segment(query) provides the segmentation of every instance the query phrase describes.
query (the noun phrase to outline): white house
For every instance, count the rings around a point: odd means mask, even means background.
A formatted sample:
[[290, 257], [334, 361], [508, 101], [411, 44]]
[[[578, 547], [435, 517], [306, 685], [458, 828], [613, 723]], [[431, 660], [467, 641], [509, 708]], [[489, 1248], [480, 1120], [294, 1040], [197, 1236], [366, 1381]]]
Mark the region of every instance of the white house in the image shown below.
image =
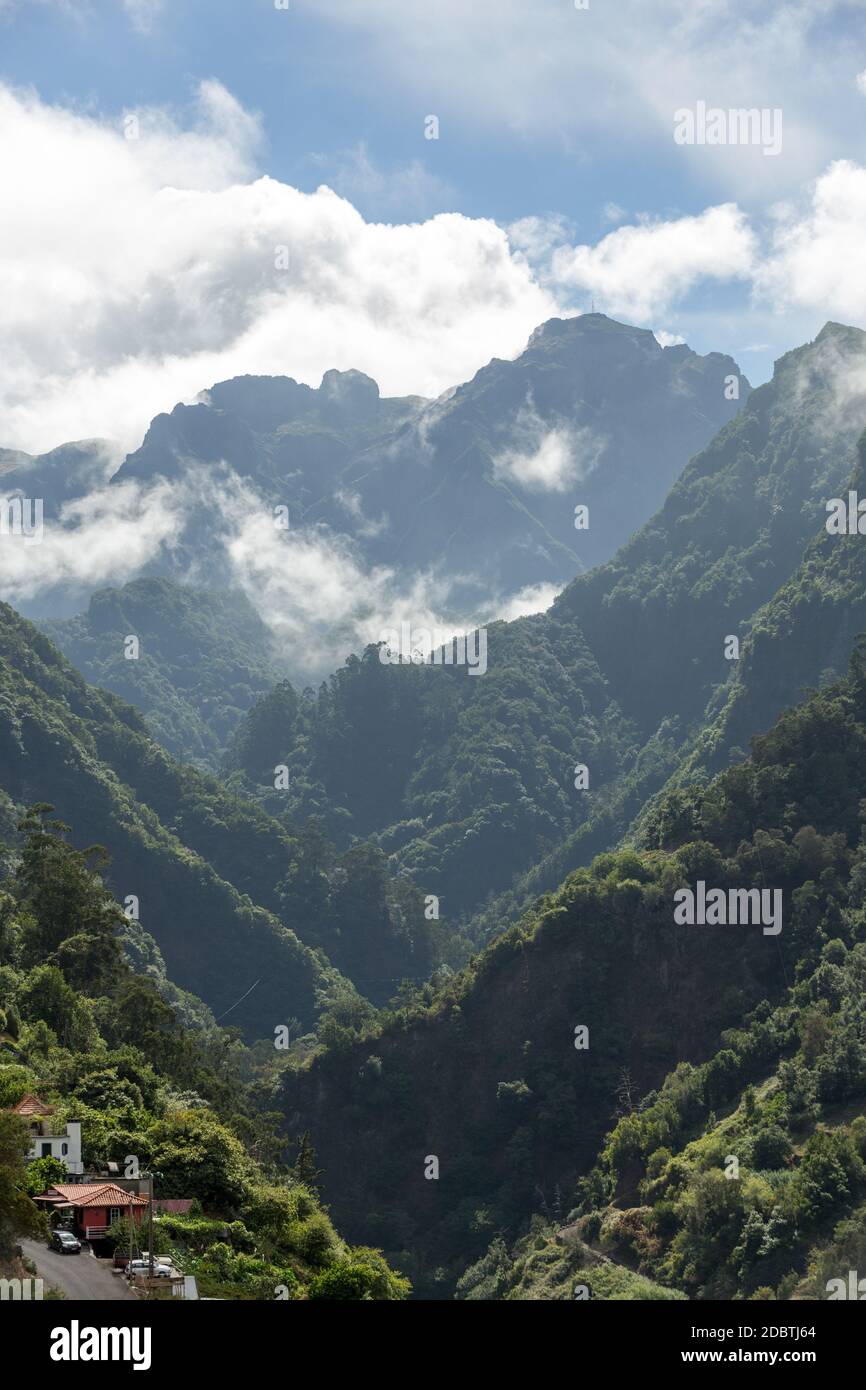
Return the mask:
[[69, 1121], [61, 1131], [55, 1132], [50, 1120], [53, 1108], [46, 1105], [33, 1095], [27, 1094], [11, 1109], [28, 1123], [31, 1139], [31, 1148], [27, 1158], [29, 1162], [49, 1155], [63, 1162], [70, 1175], [81, 1175], [85, 1171], [82, 1160], [81, 1125], [76, 1121]]

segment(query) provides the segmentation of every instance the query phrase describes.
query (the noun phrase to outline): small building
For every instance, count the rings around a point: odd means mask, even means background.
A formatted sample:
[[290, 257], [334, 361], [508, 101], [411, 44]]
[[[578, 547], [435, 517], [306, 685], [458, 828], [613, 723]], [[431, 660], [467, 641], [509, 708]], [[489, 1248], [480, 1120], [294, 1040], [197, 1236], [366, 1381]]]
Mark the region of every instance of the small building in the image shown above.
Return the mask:
[[193, 1198], [187, 1199], [155, 1199], [153, 1204], [155, 1215], [188, 1215], [193, 1205]]
[[81, 1125], [79, 1121], [70, 1121], [60, 1130], [53, 1125], [50, 1118], [53, 1113], [53, 1107], [47, 1105], [34, 1095], [26, 1094], [11, 1110], [27, 1123], [31, 1139], [31, 1148], [27, 1156], [28, 1161], [50, 1156], [63, 1161], [71, 1177], [84, 1173], [82, 1158]]
[[112, 1182], [94, 1182], [52, 1186], [34, 1199], [47, 1213], [55, 1212], [71, 1221], [76, 1234], [86, 1240], [103, 1239], [113, 1221], [131, 1216], [136, 1223], [140, 1224], [142, 1216], [148, 1205], [148, 1198], [132, 1192], [127, 1192]]

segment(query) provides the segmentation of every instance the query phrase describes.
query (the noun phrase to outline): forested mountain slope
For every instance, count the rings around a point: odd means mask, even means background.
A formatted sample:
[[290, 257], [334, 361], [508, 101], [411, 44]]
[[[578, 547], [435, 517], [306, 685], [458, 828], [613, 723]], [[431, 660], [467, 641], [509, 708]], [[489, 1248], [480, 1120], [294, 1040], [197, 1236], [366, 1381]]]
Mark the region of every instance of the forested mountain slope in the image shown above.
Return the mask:
[[[730, 664], [728, 679], [711, 694], [702, 719], [685, 726], [676, 721], [666, 721], [598, 801], [589, 820], [518, 878], [511, 890], [495, 898], [476, 917], [469, 935], [482, 941], [499, 930], [503, 920], [513, 920], [539, 893], [549, 890], [571, 870], [600, 849], [620, 843], [642, 844], [656, 798], [681, 793], [685, 804], [691, 782], [705, 783], [708, 777], [744, 755], [753, 735], [768, 729], [786, 704], [845, 669], [857, 634], [866, 630], [866, 556], [860, 535], [828, 532], [826, 512], [792, 577], [742, 626], [739, 658]], [[852, 472], [840, 485], [838, 498], [848, 509], [849, 493], [866, 496], [866, 432], [851, 455]]]
[[[423, 1288], [446, 1290], [497, 1233], [516, 1235], [534, 1210], [574, 1206], [606, 1130], [620, 1105], [624, 1072], [633, 1101], [648, 1094], [679, 1063], [708, 1063], [723, 1045], [726, 1029], [743, 1029], [742, 1060], [722, 1058], [706, 1072], [706, 1106], [721, 1107], [748, 1081], [762, 1079], [773, 1056], [748, 1018], [766, 1018], [792, 984], [819, 968], [826, 941], [838, 938], [848, 949], [865, 938], [861, 909], [862, 803], [866, 795], [866, 669], [858, 653], [849, 676], [783, 716], [770, 733], [756, 741], [753, 758], [718, 776], [683, 815], [676, 801], [658, 808], [646, 851], [602, 855], [485, 950], [437, 995], [428, 992], [359, 1039], [333, 1037], [326, 1052], [286, 1078], [283, 1104], [290, 1123], [309, 1126], [326, 1171], [337, 1218], [394, 1253]], [[765, 889], [782, 894], [782, 930], [768, 934], [761, 925], [685, 926], [674, 921], [675, 891], [701, 882], [722, 889]], [[424, 1178], [430, 1155], [439, 1158], [439, 1180]]]
[[[856, 636], [866, 629], [866, 549], [863, 534], [838, 532], [829, 514], [807, 547], [801, 563], [793, 575], [750, 620], [738, 662], [732, 668], [730, 681], [718, 692], [715, 711], [710, 705], [705, 725], [697, 732], [692, 753], [685, 759], [673, 780], [678, 785], [715, 771], [734, 753], [746, 746], [752, 733], [767, 728], [790, 697], [831, 678], [845, 667]], [[838, 493], [848, 512], [849, 492], [866, 499], [866, 431], [855, 450], [852, 471]]]
[[710, 694], [728, 675], [723, 646], [795, 571], [806, 545], [826, 522], [826, 499], [840, 495], [850, 477], [856, 442], [866, 424], [866, 333], [829, 323], [812, 343], [791, 352], [777, 362], [772, 381], [753, 392], [740, 415], [687, 467], [656, 516], [605, 566], [577, 580], [556, 600], [551, 617], [576, 616], [600, 667], [624, 709], [649, 734], [665, 716], [701, 717]]
[[[152, 736], [177, 758], [216, 772], [229, 736], [239, 720], [257, 699], [267, 694], [284, 671], [274, 662], [272, 636], [248, 600], [239, 592], [223, 593], [187, 588], [163, 578], [136, 580], [119, 589], [100, 590], [91, 597], [87, 611], [72, 619], [46, 620], [39, 625], [89, 682], [111, 690], [135, 706], [143, 714]], [[127, 655], [127, 638], [138, 638], [137, 655]]]
[[293, 1016], [307, 1029], [328, 999], [357, 1000], [356, 993], [320, 949], [328, 944], [356, 970], [372, 977], [372, 993], [388, 998], [402, 975], [426, 976], [432, 966], [422, 901], [416, 889], [389, 881], [382, 855], [361, 845], [340, 860], [316, 827], [287, 829], [258, 808], [232, 795], [218, 782], [176, 762], [150, 737], [137, 713], [117, 697], [89, 687], [41, 633], [3, 604], [0, 608], [0, 785], [6, 831], [14, 825], [14, 807], [49, 800], [86, 843], [105, 844], [112, 857], [110, 882], [121, 901], [137, 898], [141, 921], [159, 945], [172, 980], [202, 997], [218, 1015], [232, 1007], [232, 1020], [250, 1036], [268, 1035]]
[[[685, 469], [661, 509], [610, 562], [574, 580], [545, 615], [489, 628], [487, 675], [471, 676], [464, 670], [380, 666], [375, 650], [347, 664], [314, 701], [267, 704], [249, 716], [263, 750], [277, 749], [293, 770], [293, 806], [330, 815], [330, 825], [366, 835], [375, 830], [396, 864], [441, 897], [452, 918], [478, 909], [518, 873], [532, 873], [503, 904], [509, 914], [533, 892], [552, 887], [572, 868], [619, 840], [644, 803], [674, 772], [709, 709], [712, 714], [733, 669], [731, 639], [745, 643], [754, 616], [797, 571], [806, 547], [823, 529], [828, 498], [846, 495], [858, 438], [866, 423], [866, 333], [828, 323], [816, 340], [780, 359], [772, 381], [751, 394], [741, 412]], [[242, 724], [226, 763], [251, 789], [262, 780], [261, 768], [249, 757], [250, 735]], [[798, 696], [801, 684], [783, 662], [773, 672], [775, 695], [764, 703], [770, 716]], [[495, 930], [496, 905], [470, 931], [476, 939]], [[838, 671], [847, 659], [845, 640], [838, 640], [826, 660]], [[575, 767], [588, 767], [589, 790], [575, 788]]]
[[[569, 1298], [577, 1281], [585, 1280], [594, 1298], [665, 1297], [671, 1287], [694, 1299], [851, 1299], [850, 1270], [862, 1269], [866, 1246], [866, 948], [862, 888], [866, 863], [863, 840], [848, 851], [849, 873], [841, 886], [831, 865], [828, 838], [805, 826], [793, 840], [810, 853], [814, 878], [796, 891], [796, 910], [810, 921], [813, 938], [800, 957], [795, 979], [775, 1009], [767, 1000], [722, 1036], [720, 1050], [698, 1066], [682, 1061], [657, 1091], [639, 1096], [624, 1072], [618, 1091], [620, 1117], [606, 1140], [595, 1168], [577, 1187], [577, 1206], [566, 1214], [563, 1195], [534, 1218], [531, 1231], [510, 1250], [500, 1238], [461, 1279], [457, 1295], [466, 1298]], [[668, 850], [682, 843], [685, 831], [672, 806], [663, 819]], [[824, 710], [846, 723], [845, 701], [833, 693]], [[713, 813], [704, 800], [697, 807], [698, 817]]]
[[506, 886], [516, 865], [530, 861], [586, 815], [587, 801], [573, 790], [575, 762], [580, 754], [592, 764], [598, 782], [617, 775], [635, 739], [630, 724], [619, 715], [576, 623], [550, 624], [540, 617], [488, 628], [488, 673], [475, 677], [464, 667], [389, 666], [381, 662], [376, 647], [351, 660], [311, 699], [299, 700], [285, 683], [259, 704], [241, 724], [224, 763], [231, 784], [262, 799], [269, 810], [280, 813], [267, 772], [279, 761], [290, 767], [290, 787], [284, 805], [295, 815], [320, 814], [337, 840], [378, 831], [381, 847], [426, 890], [440, 896], [442, 917], [452, 931], [459, 915], [485, 889]]

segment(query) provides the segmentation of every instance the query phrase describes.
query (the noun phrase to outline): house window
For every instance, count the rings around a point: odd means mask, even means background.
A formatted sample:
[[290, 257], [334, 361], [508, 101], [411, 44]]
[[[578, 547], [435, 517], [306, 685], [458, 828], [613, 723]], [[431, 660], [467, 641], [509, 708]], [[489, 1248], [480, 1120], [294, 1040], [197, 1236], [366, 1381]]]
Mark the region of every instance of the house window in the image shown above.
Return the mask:
[[64, 1157], [68, 1154], [68, 1145], [65, 1141], [61, 1146], [61, 1152]]
[[43, 1142], [41, 1145], [41, 1157], [52, 1156], [52, 1146], [50, 1142]]

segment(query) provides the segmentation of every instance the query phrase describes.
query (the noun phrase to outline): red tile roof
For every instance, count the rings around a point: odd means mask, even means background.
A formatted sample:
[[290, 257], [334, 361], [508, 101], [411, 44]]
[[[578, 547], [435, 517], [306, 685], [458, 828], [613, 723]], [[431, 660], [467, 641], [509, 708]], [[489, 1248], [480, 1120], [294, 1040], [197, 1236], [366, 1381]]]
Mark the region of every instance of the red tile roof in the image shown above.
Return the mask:
[[110, 1206], [123, 1207], [148, 1205], [146, 1197], [126, 1191], [115, 1184], [104, 1183], [90, 1183], [53, 1185], [36, 1200], [49, 1200], [79, 1208]]
[[154, 1199], [154, 1205], [155, 1211], [168, 1213], [185, 1215], [189, 1213], [194, 1199]]
[[23, 1116], [36, 1115], [48, 1115], [53, 1113], [53, 1107], [48, 1106], [33, 1094], [28, 1093], [24, 1095], [18, 1103], [12, 1108], [12, 1112]]

